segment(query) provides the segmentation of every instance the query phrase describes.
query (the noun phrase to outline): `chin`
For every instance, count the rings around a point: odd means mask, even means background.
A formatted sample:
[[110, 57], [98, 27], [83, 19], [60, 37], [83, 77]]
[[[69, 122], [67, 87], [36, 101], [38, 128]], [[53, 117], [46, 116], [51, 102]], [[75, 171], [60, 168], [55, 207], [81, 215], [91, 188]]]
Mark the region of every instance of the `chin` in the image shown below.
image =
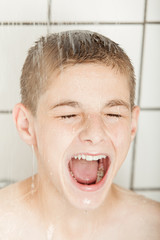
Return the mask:
[[112, 182], [110, 180], [110, 184], [108, 181], [107, 185], [103, 186], [105, 187], [99, 190], [100, 191], [93, 192], [89, 192], [79, 191], [69, 192], [69, 190], [66, 194], [66, 197], [69, 203], [75, 208], [81, 210], [95, 210], [104, 206], [106, 199], [108, 198], [111, 187]]
[[70, 203], [74, 207], [77, 209], [87, 211], [91, 210], [95, 210], [99, 208], [104, 204], [105, 199], [106, 198], [101, 196], [101, 197], [100, 199], [98, 194], [98, 197], [92, 196], [93, 195], [88, 196], [89, 195], [81, 197], [80, 196], [77, 200], [77, 198], [74, 198], [74, 202], [73, 199], [69, 199]]

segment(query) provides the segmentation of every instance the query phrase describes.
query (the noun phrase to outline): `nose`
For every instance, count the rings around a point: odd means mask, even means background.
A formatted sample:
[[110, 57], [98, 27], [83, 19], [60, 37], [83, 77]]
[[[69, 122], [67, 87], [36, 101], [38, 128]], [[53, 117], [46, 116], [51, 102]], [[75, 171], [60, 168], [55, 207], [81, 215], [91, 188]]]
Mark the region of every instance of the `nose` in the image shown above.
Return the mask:
[[88, 115], [85, 120], [82, 128], [79, 134], [79, 139], [80, 137], [81, 142], [85, 142], [90, 144], [95, 145], [104, 141], [105, 139], [105, 133], [104, 124], [102, 120], [99, 116], [92, 115]]

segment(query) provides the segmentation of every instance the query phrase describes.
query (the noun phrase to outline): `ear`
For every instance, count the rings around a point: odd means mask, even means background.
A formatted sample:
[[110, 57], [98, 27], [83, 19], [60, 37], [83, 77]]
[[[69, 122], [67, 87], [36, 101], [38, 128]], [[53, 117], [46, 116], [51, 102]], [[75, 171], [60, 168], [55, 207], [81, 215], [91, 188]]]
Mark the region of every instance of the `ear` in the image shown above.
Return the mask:
[[132, 120], [131, 125], [131, 142], [133, 140], [136, 134], [138, 126], [138, 121], [140, 110], [141, 109], [137, 106], [135, 106], [132, 111], [132, 117], [131, 122]]
[[28, 144], [31, 145], [35, 144], [35, 137], [33, 121], [33, 117], [30, 111], [28, 109], [27, 110], [23, 104], [20, 103], [16, 105], [13, 110], [13, 117], [16, 127], [21, 138], [24, 141]]

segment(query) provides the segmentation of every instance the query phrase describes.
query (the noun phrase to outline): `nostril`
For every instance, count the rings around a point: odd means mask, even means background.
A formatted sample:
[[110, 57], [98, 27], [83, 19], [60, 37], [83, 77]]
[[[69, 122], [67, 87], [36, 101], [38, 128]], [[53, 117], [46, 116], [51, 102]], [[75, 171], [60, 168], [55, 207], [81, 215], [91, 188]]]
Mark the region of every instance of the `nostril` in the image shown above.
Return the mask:
[[104, 140], [105, 136], [105, 132], [103, 124], [102, 119], [100, 119], [100, 116], [88, 114], [86, 117], [79, 136], [81, 141], [84, 142], [84, 141], [88, 143], [96, 144]]
[[80, 135], [80, 140], [83, 141], [90, 143], [95, 143], [93, 144], [103, 141], [105, 138], [105, 134], [103, 130], [99, 129], [98, 130], [93, 127], [87, 127], [81, 131], [79, 137]]

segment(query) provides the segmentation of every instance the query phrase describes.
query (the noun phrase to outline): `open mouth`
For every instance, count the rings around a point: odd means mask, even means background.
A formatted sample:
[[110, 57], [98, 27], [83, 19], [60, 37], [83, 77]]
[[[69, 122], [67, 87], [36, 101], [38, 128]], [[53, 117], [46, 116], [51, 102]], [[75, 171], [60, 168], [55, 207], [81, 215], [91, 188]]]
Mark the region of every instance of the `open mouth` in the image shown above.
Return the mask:
[[102, 154], [97, 155], [83, 154], [79, 154], [72, 157], [68, 164], [68, 167], [70, 175], [73, 181], [76, 185], [78, 187], [82, 190], [89, 190], [93, 191], [98, 189], [102, 184], [105, 180], [110, 166], [110, 160], [109, 156]]

